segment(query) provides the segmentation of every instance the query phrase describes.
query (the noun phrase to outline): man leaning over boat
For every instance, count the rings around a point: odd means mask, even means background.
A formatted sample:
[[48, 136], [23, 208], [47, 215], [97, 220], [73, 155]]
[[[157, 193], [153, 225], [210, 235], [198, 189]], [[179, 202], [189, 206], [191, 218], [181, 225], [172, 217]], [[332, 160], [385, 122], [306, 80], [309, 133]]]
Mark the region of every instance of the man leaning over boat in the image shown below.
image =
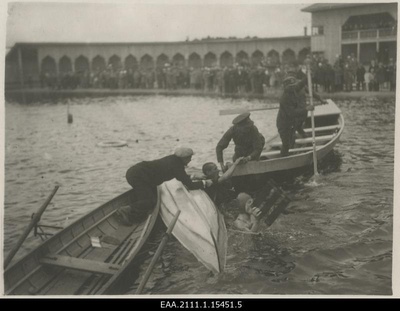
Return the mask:
[[191, 160], [194, 153], [191, 148], [181, 147], [175, 150], [174, 154], [166, 156], [162, 158], [151, 161], [143, 161], [129, 168], [126, 173], [126, 179], [133, 189], [133, 195], [130, 199], [129, 206], [120, 207], [117, 213], [117, 218], [122, 225], [132, 225], [135, 221], [144, 217], [153, 209], [157, 201], [157, 186], [162, 184], [163, 182], [171, 180], [175, 178], [184, 184], [189, 190], [204, 189], [212, 185], [212, 180], [192, 181], [190, 177], [185, 171], [185, 167]]
[[232, 122], [233, 126], [228, 129], [217, 144], [216, 151], [217, 160], [223, 172], [224, 172], [228, 169], [224, 162], [223, 154], [223, 150], [227, 148], [231, 140], [233, 140], [235, 144], [235, 152], [233, 158], [234, 163], [238, 157], [243, 157], [241, 163], [246, 163], [249, 161], [259, 160], [262, 151], [265, 144], [265, 138], [258, 130], [254, 123], [250, 118], [250, 114], [248, 111], [237, 116]]

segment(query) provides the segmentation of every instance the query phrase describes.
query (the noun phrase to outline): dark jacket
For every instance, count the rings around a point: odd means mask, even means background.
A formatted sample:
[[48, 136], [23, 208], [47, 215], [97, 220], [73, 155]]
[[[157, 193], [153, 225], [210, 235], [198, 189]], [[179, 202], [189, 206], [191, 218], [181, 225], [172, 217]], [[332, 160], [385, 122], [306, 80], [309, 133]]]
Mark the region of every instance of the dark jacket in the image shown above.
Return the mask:
[[[305, 88], [307, 80], [308, 79], [304, 78], [295, 85], [295, 86], [285, 89], [280, 99], [280, 104], [278, 113], [276, 123], [278, 130], [293, 127], [295, 124], [296, 118], [302, 118], [307, 111], [305, 108], [305, 94], [301, 93], [303, 88]], [[299, 98], [299, 94], [303, 98], [301, 99]]]
[[364, 67], [362, 66], [360, 66], [357, 70], [356, 77], [357, 75], [357, 82], [364, 82], [364, 78], [365, 72], [366, 72]]
[[258, 160], [263, 148], [265, 143], [265, 139], [259, 131], [252, 121], [249, 122], [252, 122], [245, 127], [239, 125], [235, 125], [228, 129], [218, 143], [216, 148], [217, 162], [223, 162], [223, 150], [227, 148], [231, 140], [233, 139], [235, 146], [235, 157], [247, 156], [251, 156], [251, 160]]
[[218, 205], [224, 202], [232, 201], [235, 197], [235, 191], [233, 190], [233, 186], [232, 181], [229, 179], [220, 183], [216, 179], [211, 186], [206, 188], [205, 191], [208, 195], [214, 202], [214, 203]]
[[175, 178], [183, 183], [189, 190], [200, 189], [204, 189], [202, 181], [197, 182], [193, 182], [187, 174], [182, 159], [173, 154], [160, 159], [149, 161], [144, 161], [137, 164], [128, 169], [126, 176], [129, 184], [144, 183], [150, 186], [157, 186], [163, 183], [163, 182], [171, 180]]

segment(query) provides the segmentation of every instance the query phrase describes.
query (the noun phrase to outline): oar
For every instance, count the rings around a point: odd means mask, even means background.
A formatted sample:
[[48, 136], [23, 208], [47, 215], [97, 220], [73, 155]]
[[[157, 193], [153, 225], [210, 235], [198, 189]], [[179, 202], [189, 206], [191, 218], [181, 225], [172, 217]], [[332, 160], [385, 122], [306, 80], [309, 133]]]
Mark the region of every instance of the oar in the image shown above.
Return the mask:
[[[313, 155], [314, 179], [319, 176], [317, 168], [317, 154], [315, 138], [315, 127], [314, 112], [315, 111], [311, 110], [312, 135]], [[310, 101], [311, 106], [314, 107], [313, 101], [312, 86], [311, 75], [310, 68], [310, 64], [308, 61], [307, 66], [307, 73], [308, 85]]]
[[40, 220], [41, 216], [49, 204], [59, 187], [60, 186], [55, 186], [55, 188], [47, 199], [37, 212], [37, 213], [33, 214], [33, 216], [29, 225], [25, 230], [13, 248], [8, 255], [4, 262], [4, 268], [6, 268], [9, 264], [23, 243], [29, 234], [32, 229]]
[[142, 291], [155, 265], [163, 250], [172, 231], [175, 225], [181, 211], [179, 210], [178, 210], [168, 227], [168, 228], [156, 252], [150, 263], [150, 264], [136, 292], [136, 294], [141, 294]]
[[273, 107], [254, 108], [249, 109], [245, 108], [238, 108], [221, 110], [219, 111], [219, 115], [225, 115], [240, 114], [246, 112], [254, 111], [269, 110], [279, 109], [279, 106], [275, 106]]

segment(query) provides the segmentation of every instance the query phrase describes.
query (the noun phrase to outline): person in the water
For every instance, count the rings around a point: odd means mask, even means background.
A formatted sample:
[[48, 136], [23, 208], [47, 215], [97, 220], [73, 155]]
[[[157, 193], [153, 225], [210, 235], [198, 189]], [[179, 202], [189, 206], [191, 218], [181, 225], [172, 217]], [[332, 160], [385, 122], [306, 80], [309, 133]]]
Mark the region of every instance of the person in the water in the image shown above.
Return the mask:
[[259, 217], [261, 214], [261, 210], [258, 208], [253, 206], [254, 200], [249, 194], [243, 192], [238, 195], [237, 200], [238, 205], [239, 209], [239, 214], [234, 222], [235, 227], [241, 230], [252, 232], [257, 232], [259, 228]]
[[208, 162], [203, 165], [202, 170], [204, 178], [212, 181], [212, 185], [204, 190], [217, 205], [223, 202], [234, 198], [233, 192], [234, 194], [233, 186], [231, 180], [232, 175], [238, 164], [243, 163], [243, 157], [238, 157], [234, 163], [230, 165], [226, 165], [230, 168], [222, 174], [217, 165], [213, 162]]

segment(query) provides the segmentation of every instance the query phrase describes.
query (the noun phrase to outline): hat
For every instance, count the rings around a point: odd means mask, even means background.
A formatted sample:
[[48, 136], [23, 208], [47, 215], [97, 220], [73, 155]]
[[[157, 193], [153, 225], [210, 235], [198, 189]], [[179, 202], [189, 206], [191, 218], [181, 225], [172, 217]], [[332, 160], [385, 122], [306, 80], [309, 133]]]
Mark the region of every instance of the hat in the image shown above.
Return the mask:
[[250, 112], [247, 112], [243, 113], [234, 118], [235, 119], [231, 122], [234, 124], [237, 124], [245, 120], [250, 116]]
[[194, 154], [193, 150], [190, 148], [182, 147], [178, 147], [177, 149], [176, 147], [174, 154], [178, 157], [183, 158], [191, 156]]

